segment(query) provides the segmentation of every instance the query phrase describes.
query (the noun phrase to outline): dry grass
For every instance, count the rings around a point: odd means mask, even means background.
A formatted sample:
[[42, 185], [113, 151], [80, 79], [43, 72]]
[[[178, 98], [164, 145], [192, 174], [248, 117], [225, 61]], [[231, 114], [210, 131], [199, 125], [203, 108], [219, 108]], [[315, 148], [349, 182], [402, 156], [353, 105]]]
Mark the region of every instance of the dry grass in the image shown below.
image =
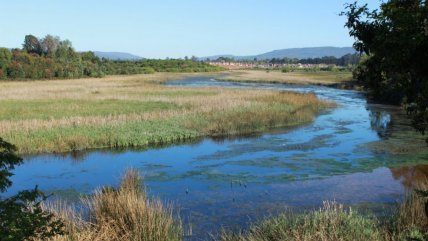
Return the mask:
[[305, 72], [301, 71], [291, 72], [284, 73], [280, 71], [250, 70], [237, 70], [235, 71], [230, 71], [230, 75], [220, 78], [221, 80], [249, 82], [264, 82], [277, 83], [300, 84], [329, 85], [333, 85], [342, 84], [348, 82], [352, 80], [352, 73], [348, 72], [328, 72], [324, 71], [312, 72]]
[[377, 225], [376, 221], [364, 217], [351, 209], [345, 209], [342, 205], [332, 202], [325, 202], [323, 207], [317, 211], [309, 212], [305, 214], [295, 215], [288, 213], [283, 214], [275, 218], [268, 219], [257, 225], [252, 227], [248, 233], [232, 233], [224, 231], [218, 240], [225, 241], [278, 241], [282, 240], [305, 241], [349, 241], [358, 240], [362, 241], [371, 240], [381, 240], [381, 235], [377, 229]]
[[332, 105], [318, 99], [312, 94], [300, 94], [285, 92], [262, 90], [246, 90], [215, 88], [190, 88], [168, 87], [160, 84], [166, 80], [183, 78], [189, 74], [158, 73], [151, 75], [119, 76], [109, 76], [104, 78], [21, 82], [0, 82], [0, 136], [12, 143], [16, 144], [20, 153], [62, 152], [81, 149], [111, 147], [143, 146], [211, 135], [239, 134], [265, 130], [268, 128], [294, 125], [310, 121], [318, 111]]
[[[388, 223], [385, 224], [384, 229], [386, 234], [385, 236], [390, 240], [426, 240], [428, 237], [428, 218], [426, 214], [426, 206], [428, 201], [427, 198], [422, 197], [418, 194], [414, 192], [410, 192], [407, 197], [400, 205], [397, 211]], [[414, 188], [420, 190], [428, 190], [428, 179], [426, 178], [421, 180], [416, 183]]]
[[146, 194], [141, 185], [141, 179], [138, 173], [133, 170], [129, 170], [124, 176], [119, 189], [105, 188], [96, 192], [94, 196], [84, 199], [85, 208], [89, 210], [90, 214], [90, 220], [85, 220], [82, 214], [71, 207], [60, 203], [51, 204], [45, 207], [48, 210], [55, 213], [55, 215], [65, 221], [65, 230], [67, 234], [55, 237], [51, 240], [58, 241], [78, 241], [82, 240], [87, 241], [117, 241], [121, 240], [144, 241], [173, 241], [182, 239], [182, 230], [181, 223], [173, 217], [172, 210], [169, 206], [165, 207], [159, 200], [147, 198]]

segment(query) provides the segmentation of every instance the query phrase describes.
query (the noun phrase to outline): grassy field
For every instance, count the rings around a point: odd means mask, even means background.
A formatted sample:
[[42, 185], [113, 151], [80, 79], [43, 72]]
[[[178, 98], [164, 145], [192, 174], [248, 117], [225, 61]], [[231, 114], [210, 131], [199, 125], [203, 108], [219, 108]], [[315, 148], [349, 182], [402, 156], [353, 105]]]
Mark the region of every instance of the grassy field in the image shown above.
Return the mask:
[[219, 136], [244, 134], [263, 131], [270, 128], [292, 126], [311, 121], [320, 110], [333, 106], [333, 104], [318, 100], [315, 95], [263, 90], [246, 90], [211, 88], [194, 89], [190, 88], [168, 87], [161, 84], [168, 80], [182, 78], [190, 74], [158, 73], [149, 75], [119, 76], [110, 76], [102, 78], [17, 82], [0, 82], [0, 136], [17, 146], [20, 153], [38, 153], [61, 152], [93, 148], [146, 146], [169, 143], [206, 136]]
[[263, 82], [276, 83], [299, 84], [311, 84], [318, 85], [337, 86], [346, 85], [352, 82], [352, 72], [341, 72], [325, 71], [311, 72], [297, 71], [284, 73], [278, 70], [273, 71], [273, 70], [268, 71], [262, 70], [237, 70], [235, 71], [230, 71], [229, 75], [219, 78], [219, 80], [231, 81], [246, 82]]

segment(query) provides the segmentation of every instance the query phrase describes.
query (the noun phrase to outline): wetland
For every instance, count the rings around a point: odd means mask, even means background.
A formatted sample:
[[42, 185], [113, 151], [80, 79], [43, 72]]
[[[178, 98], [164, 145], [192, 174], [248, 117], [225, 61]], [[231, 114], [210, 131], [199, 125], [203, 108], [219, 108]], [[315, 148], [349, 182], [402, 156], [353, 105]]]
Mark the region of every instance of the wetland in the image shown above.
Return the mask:
[[[201, 107], [213, 95], [227, 96], [245, 91], [260, 99], [275, 98], [275, 93], [299, 93], [305, 97], [314, 96], [329, 107], [317, 108], [315, 117], [298, 126], [274, 124], [263, 126], [270, 121], [257, 124], [258, 131], [241, 135], [194, 135], [198, 138], [185, 138], [178, 143], [168, 142], [156, 147], [130, 148], [125, 147], [66, 152], [58, 154], [27, 154], [23, 165], [16, 168], [12, 186], [6, 194], [11, 195], [22, 189], [30, 189], [37, 185], [40, 189], [70, 202], [78, 202], [79, 196], [92, 194], [95, 189], [108, 185], [117, 186], [121, 175], [130, 168], [136, 169], [143, 177], [148, 194], [159, 198], [164, 202], [172, 202], [179, 212], [184, 226], [193, 230], [188, 239], [195, 240], [206, 238], [208, 234], [218, 232], [222, 227], [231, 229], [248, 227], [252, 223], [288, 210], [300, 211], [313, 209], [322, 206], [324, 200], [332, 200], [383, 215], [386, 209], [402, 201], [407, 191], [424, 180], [427, 161], [426, 145], [423, 138], [411, 128], [405, 113], [398, 107], [369, 103], [363, 93], [355, 90], [344, 90], [309, 84], [301, 85], [281, 83], [237, 82], [217, 80], [216, 76], [197, 75], [164, 81], [162, 88], [167, 88], [169, 94], [179, 90], [187, 92], [192, 96], [202, 96]], [[204, 124], [193, 124], [188, 131], [193, 131]], [[249, 115], [239, 115], [241, 122], [248, 121]], [[149, 101], [150, 108], [158, 108], [159, 103]], [[290, 111], [280, 106], [275, 110]], [[228, 121], [220, 122], [223, 127]], [[171, 108], [164, 104], [161, 108]]]

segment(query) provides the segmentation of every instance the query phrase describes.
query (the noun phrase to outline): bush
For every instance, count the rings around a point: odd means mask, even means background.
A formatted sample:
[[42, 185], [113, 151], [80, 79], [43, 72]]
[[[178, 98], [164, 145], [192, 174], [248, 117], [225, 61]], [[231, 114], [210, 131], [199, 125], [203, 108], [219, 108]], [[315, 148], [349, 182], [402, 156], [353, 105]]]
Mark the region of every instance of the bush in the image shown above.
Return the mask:
[[[41, 204], [47, 197], [36, 188], [33, 190], [19, 192], [17, 195], [4, 199], [0, 196], [0, 240], [4, 241], [9, 240], [27, 240], [36, 238], [45, 239], [58, 234], [62, 234], [63, 225], [61, 220], [54, 218], [53, 214], [42, 210]], [[16, 147], [0, 138], [0, 191], [3, 192], [13, 184], [9, 179], [13, 174], [11, 173], [15, 166], [22, 163], [22, 159], [15, 154]]]
[[151, 67], [143, 67], [142, 70], [143, 73], [146, 74], [152, 74], [156, 72], [155, 69], [154, 69]]
[[23, 69], [21, 64], [15, 61], [14, 61], [8, 66], [7, 71], [7, 76], [10, 78], [14, 79], [25, 78], [25, 73]]
[[283, 73], [293, 72], [294, 70], [292, 67], [288, 66], [287, 66], [281, 69], [282, 74]]

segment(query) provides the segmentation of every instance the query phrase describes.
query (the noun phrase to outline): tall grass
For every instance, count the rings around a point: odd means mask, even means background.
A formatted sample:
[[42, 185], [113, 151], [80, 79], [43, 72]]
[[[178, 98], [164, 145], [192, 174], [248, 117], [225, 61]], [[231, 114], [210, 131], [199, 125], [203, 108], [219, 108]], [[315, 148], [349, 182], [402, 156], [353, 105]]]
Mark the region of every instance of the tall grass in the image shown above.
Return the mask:
[[316, 98], [314, 94], [300, 94], [289, 92], [262, 90], [246, 90], [215, 88], [204, 88], [198, 89], [169, 87], [159, 84], [164, 80], [183, 77], [182, 75], [166, 74], [154, 74], [154, 75], [110, 77], [87, 80], [83, 79], [24, 82], [0, 82], [0, 136], [17, 146], [20, 153], [32, 153], [63, 152], [93, 148], [144, 146], [162, 143], [171, 143], [179, 140], [197, 138], [204, 136], [235, 135], [263, 131], [270, 128], [291, 126], [311, 121], [319, 111], [332, 105]]
[[226, 81], [245, 82], [286, 83], [289, 84], [302, 84], [325, 85], [333, 85], [344, 84], [352, 81], [352, 72], [339, 72], [327, 71], [307, 72], [301, 71], [289, 72], [285, 73], [280, 71], [249, 70], [248, 70], [239, 70], [235, 71], [231, 71], [231, 74], [219, 79]]
[[[383, 229], [385, 230], [386, 236], [385, 240], [428, 240], [428, 227], [427, 206], [428, 202], [427, 198], [424, 198], [414, 192], [409, 192], [405, 200], [399, 205], [398, 209], [388, 221], [384, 224]], [[422, 190], [428, 190], [428, 179], [426, 178], [416, 184], [414, 188]]]
[[277, 217], [265, 220], [259, 224], [252, 227], [248, 233], [233, 233], [224, 231], [219, 238], [222, 241], [276, 241], [285, 240], [308, 241], [348, 241], [357, 240], [361, 241], [372, 240], [381, 240], [381, 234], [377, 229], [377, 225], [376, 221], [365, 217], [350, 209], [345, 209], [342, 205], [332, 202], [325, 202], [323, 207], [319, 210], [297, 215], [290, 213], [286, 213], [282, 214]]
[[224, 230], [215, 239], [221, 241], [281, 241], [285, 240], [296, 241], [350, 241], [354, 240], [361, 241], [371, 240], [376, 241], [399, 241], [403, 240], [422, 241], [428, 239], [428, 219], [425, 213], [425, 206], [426, 200], [411, 192], [402, 204], [401, 203], [396, 211], [393, 211], [391, 216], [384, 218], [378, 218], [372, 215], [363, 215], [350, 208], [346, 209], [343, 205], [333, 202], [324, 202], [323, 207], [318, 210], [307, 212], [302, 214], [284, 213], [276, 217], [267, 219], [258, 224], [253, 225], [248, 231], [241, 231], [235, 232]]
[[171, 207], [163, 205], [160, 200], [148, 198], [142, 186], [140, 177], [137, 171], [133, 170], [128, 170], [124, 176], [118, 189], [110, 188], [104, 188], [96, 192], [93, 196], [83, 199], [83, 204], [85, 209], [89, 210], [89, 220], [85, 219], [83, 214], [77, 211], [69, 206], [58, 203], [47, 205], [45, 208], [55, 213], [58, 217], [65, 221], [66, 234], [52, 238], [57, 241], [74, 240], [114, 240], [151, 241], [170, 241], [181, 240], [183, 231], [180, 220], [175, 218]]

